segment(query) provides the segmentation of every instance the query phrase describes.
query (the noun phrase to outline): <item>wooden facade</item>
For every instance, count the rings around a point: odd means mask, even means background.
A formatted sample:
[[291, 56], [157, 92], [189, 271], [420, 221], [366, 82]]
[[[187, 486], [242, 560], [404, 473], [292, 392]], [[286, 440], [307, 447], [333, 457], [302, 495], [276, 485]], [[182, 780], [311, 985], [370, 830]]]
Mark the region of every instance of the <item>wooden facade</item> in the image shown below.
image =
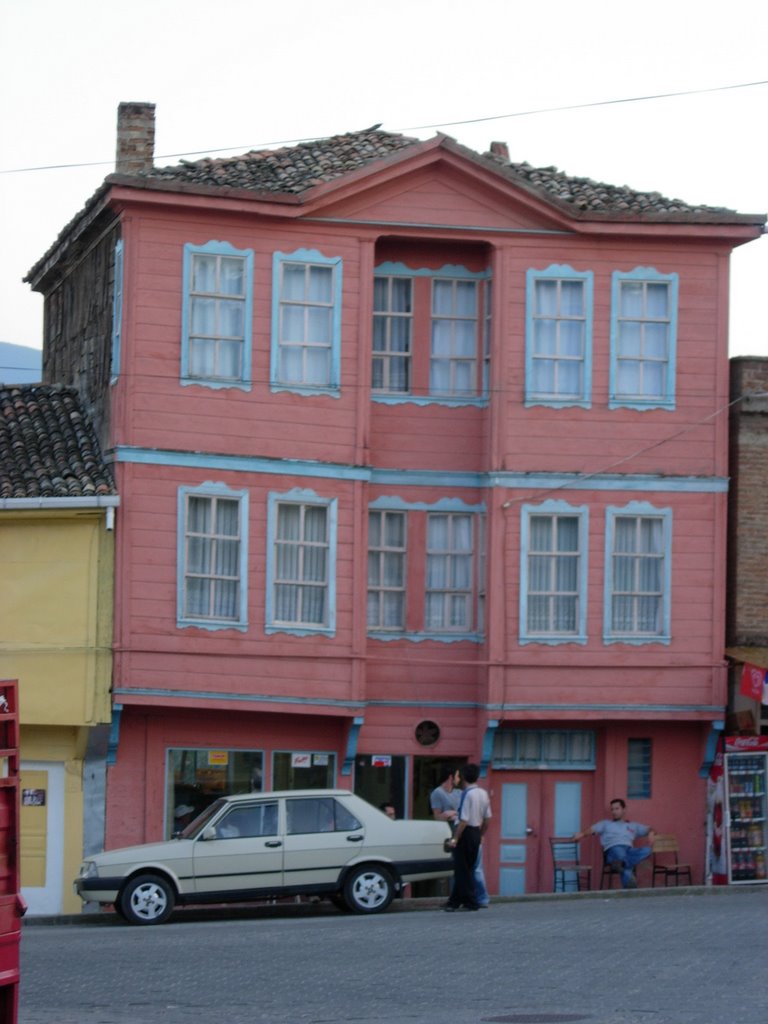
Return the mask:
[[[722, 720], [727, 688], [723, 654], [727, 477], [727, 312], [729, 252], [759, 234], [762, 220], [720, 212], [591, 217], [515, 179], [500, 165], [439, 136], [310, 187], [299, 197], [114, 176], [100, 195], [100, 240], [81, 254], [62, 243], [30, 277], [46, 297], [45, 373], [82, 388], [114, 461], [122, 505], [117, 524], [113, 698], [119, 729], [108, 785], [107, 846], [146, 841], [171, 833], [183, 772], [191, 787], [206, 775], [236, 765], [251, 751], [261, 787], [300, 783], [304, 753], [318, 774], [373, 798], [394, 798], [400, 814], [422, 816], [438, 763], [480, 761], [496, 812], [484, 859], [492, 893], [550, 889], [549, 836], [597, 820], [609, 799], [638, 786], [630, 815], [679, 836], [683, 857], [702, 876], [704, 785], [698, 774], [712, 723]], [[243, 366], [238, 380], [204, 379], [190, 371], [190, 281], [196, 255], [245, 268]], [[232, 623], [185, 615], [190, 498], [238, 508], [239, 600]], [[622, 280], [662, 288], [670, 304], [662, 402], [616, 401], [617, 297]], [[281, 326], [288, 303], [279, 283], [285, 266], [314, 268], [337, 289], [328, 301], [330, 377], [318, 387], [281, 378]], [[328, 530], [324, 618], [318, 629], [276, 615], [283, 506], [318, 515]], [[535, 291], [540, 281], [575, 286], [583, 305], [579, 395], [542, 397], [535, 389]], [[655, 531], [658, 578], [653, 628], [628, 637], [609, 626], [617, 520]], [[540, 598], [548, 629], [533, 628], [535, 532], [561, 522], [571, 531], [570, 584], [555, 581]], [[398, 360], [397, 315], [408, 317], [408, 370]], [[397, 565], [396, 584], [383, 594], [371, 565]], [[121, 303], [114, 301], [115, 264], [102, 258], [119, 241]], [[87, 316], [81, 301], [96, 279], [100, 298]], [[401, 536], [382, 548], [371, 541], [374, 529]], [[552, 609], [561, 597], [570, 610], [553, 630]], [[392, 629], [375, 610], [396, 607]], [[384, 375], [373, 388], [372, 365]]]

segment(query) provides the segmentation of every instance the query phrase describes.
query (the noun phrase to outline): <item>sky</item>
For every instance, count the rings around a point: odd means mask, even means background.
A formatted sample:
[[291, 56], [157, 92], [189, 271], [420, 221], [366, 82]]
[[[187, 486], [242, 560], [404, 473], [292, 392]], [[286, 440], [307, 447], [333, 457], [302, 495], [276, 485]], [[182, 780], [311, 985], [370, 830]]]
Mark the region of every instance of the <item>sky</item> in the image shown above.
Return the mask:
[[[204, 155], [233, 155], [255, 148], [363, 129], [374, 124], [425, 140], [440, 130], [482, 153], [494, 139], [508, 142], [511, 160], [556, 167], [569, 174], [750, 214], [768, 213], [768, 3], [739, 0], [716, 6], [680, 0], [648, 0], [640, 5], [598, 1], [548, 0], [544, 5], [505, 0], [261, 0], [133, 0], [0, 0], [0, 342], [42, 347], [42, 300], [21, 279], [114, 167], [116, 112], [121, 100], [156, 103], [156, 165]], [[768, 325], [762, 291], [768, 287], [768, 235], [736, 249], [732, 258], [730, 355], [768, 355]]]

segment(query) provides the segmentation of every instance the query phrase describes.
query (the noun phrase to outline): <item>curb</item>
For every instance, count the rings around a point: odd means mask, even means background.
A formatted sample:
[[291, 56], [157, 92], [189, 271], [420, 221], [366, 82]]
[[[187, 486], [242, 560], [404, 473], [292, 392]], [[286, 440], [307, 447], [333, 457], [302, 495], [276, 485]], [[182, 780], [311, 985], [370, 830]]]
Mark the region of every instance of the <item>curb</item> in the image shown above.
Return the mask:
[[[633, 899], [696, 896], [758, 895], [768, 895], [768, 882], [759, 885], [731, 886], [684, 886], [635, 889], [631, 890], [611, 889], [564, 893], [539, 893], [491, 897], [491, 906], [517, 903], [606, 899]], [[274, 916], [284, 916], [288, 913], [305, 916], [309, 913], [317, 916], [338, 915], [339, 911], [327, 900], [293, 902], [216, 904], [207, 906], [178, 907], [170, 918], [171, 923], [186, 920], [202, 921], [216, 919]], [[27, 915], [22, 921], [22, 927], [79, 925], [124, 927], [126, 923], [113, 911], [88, 910], [78, 914], [42, 915]], [[414, 912], [440, 909], [445, 901], [445, 896], [400, 899], [393, 901], [388, 912]]]

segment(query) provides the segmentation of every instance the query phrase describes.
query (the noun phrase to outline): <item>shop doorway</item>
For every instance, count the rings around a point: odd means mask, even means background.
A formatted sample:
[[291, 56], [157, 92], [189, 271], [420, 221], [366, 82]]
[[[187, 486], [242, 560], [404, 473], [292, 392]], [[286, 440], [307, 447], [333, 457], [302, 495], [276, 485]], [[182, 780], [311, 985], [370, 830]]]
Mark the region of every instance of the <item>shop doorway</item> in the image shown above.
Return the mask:
[[437, 757], [415, 756], [413, 760], [414, 766], [412, 792], [412, 817], [416, 819], [427, 819], [433, 817], [430, 805], [430, 796], [432, 791], [440, 782], [441, 771], [446, 766], [459, 768], [467, 762], [467, 757]]
[[495, 774], [495, 782], [501, 789], [501, 812], [499, 854], [499, 894], [503, 896], [552, 891], [553, 875], [549, 837], [570, 836], [582, 828], [582, 809], [592, 807], [593, 774], [584, 772], [516, 772]]
[[406, 798], [406, 757], [401, 755], [380, 755], [358, 754], [355, 759], [354, 792], [373, 805], [379, 807], [384, 803], [390, 802], [394, 805], [397, 819], [401, 819], [407, 816]]

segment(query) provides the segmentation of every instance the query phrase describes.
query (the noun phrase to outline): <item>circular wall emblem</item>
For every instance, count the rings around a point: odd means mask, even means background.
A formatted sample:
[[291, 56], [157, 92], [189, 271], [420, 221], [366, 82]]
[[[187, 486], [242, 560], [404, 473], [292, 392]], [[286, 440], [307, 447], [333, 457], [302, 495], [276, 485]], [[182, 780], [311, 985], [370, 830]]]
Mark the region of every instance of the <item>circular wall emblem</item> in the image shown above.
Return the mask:
[[415, 736], [419, 744], [423, 746], [430, 746], [435, 744], [440, 737], [440, 728], [435, 722], [428, 720], [424, 720], [418, 724], [415, 730]]

